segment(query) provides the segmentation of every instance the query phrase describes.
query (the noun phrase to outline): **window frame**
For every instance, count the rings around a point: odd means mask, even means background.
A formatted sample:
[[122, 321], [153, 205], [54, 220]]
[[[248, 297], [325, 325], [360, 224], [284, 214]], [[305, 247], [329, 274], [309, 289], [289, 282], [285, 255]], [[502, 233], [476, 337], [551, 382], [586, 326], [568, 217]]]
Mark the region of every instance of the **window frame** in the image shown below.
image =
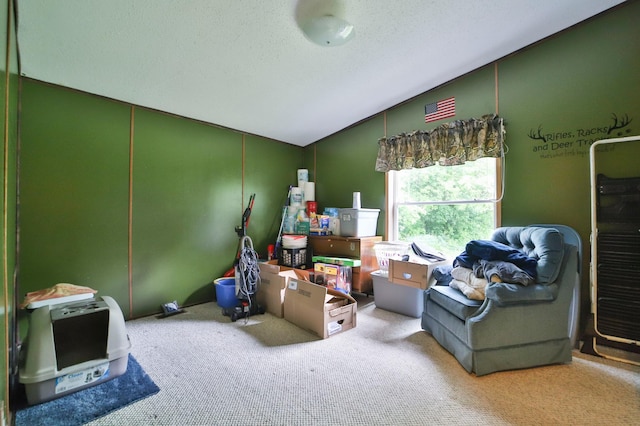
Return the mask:
[[502, 200], [504, 193], [504, 167], [503, 163], [504, 157], [495, 158], [496, 164], [495, 170], [496, 188], [496, 192], [500, 190], [500, 194], [496, 193], [494, 199], [472, 200], [455, 200], [437, 201], [415, 202], [407, 202], [397, 203], [395, 196], [398, 190], [399, 182], [397, 178], [398, 173], [394, 171], [385, 172], [385, 205], [386, 209], [385, 228], [385, 240], [394, 241], [398, 241], [398, 205], [443, 205], [466, 204], [480, 204], [493, 203], [494, 207], [494, 228], [500, 227], [502, 222], [501, 207]]

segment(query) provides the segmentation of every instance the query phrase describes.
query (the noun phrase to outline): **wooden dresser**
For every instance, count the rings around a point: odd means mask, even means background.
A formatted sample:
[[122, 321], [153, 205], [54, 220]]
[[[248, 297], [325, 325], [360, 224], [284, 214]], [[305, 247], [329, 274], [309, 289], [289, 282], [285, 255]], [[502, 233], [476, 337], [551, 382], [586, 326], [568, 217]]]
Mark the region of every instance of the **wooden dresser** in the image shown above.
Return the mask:
[[373, 290], [371, 272], [379, 269], [374, 249], [375, 243], [382, 241], [382, 236], [364, 237], [317, 236], [309, 236], [308, 246], [311, 247], [313, 255], [331, 256], [338, 257], [346, 257], [361, 260], [361, 267], [354, 267], [352, 271], [352, 291], [360, 293], [372, 294]]

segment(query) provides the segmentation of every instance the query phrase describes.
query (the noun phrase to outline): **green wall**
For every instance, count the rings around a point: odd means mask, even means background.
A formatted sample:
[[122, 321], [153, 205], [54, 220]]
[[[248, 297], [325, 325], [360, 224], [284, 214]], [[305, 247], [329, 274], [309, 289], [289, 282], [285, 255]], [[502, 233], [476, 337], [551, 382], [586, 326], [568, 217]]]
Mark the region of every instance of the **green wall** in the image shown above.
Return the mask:
[[[245, 135], [244, 194], [243, 206], [246, 207], [250, 194], [257, 194], [250, 219], [248, 234], [252, 237], [254, 244], [259, 243], [260, 253], [266, 253], [266, 245], [274, 242], [279, 231], [282, 216], [282, 207], [286, 205], [289, 185], [297, 185], [297, 169], [302, 167], [303, 159], [301, 148], [283, 143], [274, 143], [257, 136]], [[240, 226], [240, 218], [236, 218], [234, 224]], [[226, 264], [230, 263], [232, 259], [225, 258]]]
[[[451, 119], [424, 124], [424, 105], [455, 95], [456, 101], [456, 119], [466, 119], [496, 112], [505, 119], [507, 152], [505, 162], [505, 192], [501, 207], [502, 226], [538, 223], [556, 223], [569, 225], [579, 231], [584, 245], [581, 314], [583, 327], [590, 309], [589, 273], [590, 206], [589, 145], [598, 139], [640, 134], [640, 81], [637, 76], [640, 69], [640, 27], [636, 24], [640, 11], [640, 2], [635, 1], [595, 18], [390, 109], [364, 122], [306, 148], [305, 163], [311, 165], [310, 153], [315, 151], [318, 174], [317, 192], [320, 200], [344, 206], [349, 205], [351, 191], [362, 191], [363, 207], [384, 208], [383, 174], [374, 171], [377, 143], [379, 137], [417, 130], [430, 130]], [[639, 148], [635, 146], [612, 148], [610, 174], [640, 175]], [[627, 116], [632, 121], [625, 126], [608, 133], [609, 127], [615, 124], [613, 113], [619, 120]], [[538, 128], [547, 141], [532, 138], [538, 136]], [[379, 222], [378, 234], [384, 229]]]
[[0, 355], [0, 363], [2, 367], [2, 375], [0, 375], [1, 418], [11, 425], [10, 400], [10, 390], [15, 384], [15, 376], [10, 374], [17, 363], [16, 338], [16, 312], [14, 280], [16, 269], [16, 162], [18, 139], [17, 133], [18, 101], [18, 90], [19, 86], [17, 52], [13, 11], [13, 1], [1, 1], [0, 6], [0, 26], [4, 35], [0, 46], [0, 99], [2, 99], [2, 116], [1, 125], [3, 145], [2, 156], [3, 167], [2, 182], [2, 210], [3, 226], [1, 252], [2, 250], [2, 286], [0, 290], [2, 301], [2, 327], [0, 327], [0, 337], [3, 349]]
[[[589, 145], [599, 139], [640, 134], [640, 99], [637, 95], [639, 89], [640, 49], [637, 43], [640, 39], [637, 18], [640, 14], [640, 3], [636, 2], [613, 12], [500, 62], [499, 69], [500, 110], [508, 124], [507, 192], [503, 205], [504, 223], [557, 221], [571, 225], [579, 231], [585, 244], [589, 241], [590, 224]], [[614, 125], [613, 113], [619, 118], [627, 115], [633, 120], [625, 127], [608, 133], [609, 126]], [[528, 136], [532, 131], [536, 136], [539, 128], [547, 141], [535, 140]]]
[[22, 92], [22, 115], [20, 169], [20, 273], [19, 291], [21, 295], [62, 282], [88, 286], [114, 298], [124, 310], [128, 305], [127, 274], [129, 119], [129, 106], [44, 85], [23, 79]]
[[[584, 250], [582, 287], [582, 323], [584, 328], [590, 308], [589, 255], [591, 228], [591, 192], [589, 166], [589, 149], [594, 140], [640, 134], [640, 107], [638, 71], [640, 67], [640, 30], [636, 19], [640, 14], [640, 2], [633, 2], [615, 11], [600, 17], [500, 62], [499, 73], [500, 112], [507, 122], [509, 152], [506, 163], [506, 189], [502, 210], [503, 224], [508, 225], [523, 223], [562, 223], [573, 227], [581, 234]], [[627, 116], [633, 120], [621, 129], [609, 130], [615, 123], [613, 114], [619, 118]], [[640, 176], [639, 144], [631, 158], [635, 158], [633, 175]], [[620, 152], [612, 157], [620, 165], [628, 161], [630, 155]], [[538, 136], [538, 128], [546, 140], [532, 139], [529, 135]], [[620, 146], [611, 149], [620, 151]]]
[[139, 313], [152, 313], [159, 308], [158, 300], [171, 301], [179, 293], [182, 305], [211, 300], [213, 288], [210, 284], [214, 271], [223, 270], [232, 257], [216, 256], [217, 253], [233, 253], [236, 241], [232, 233], [222, 233], [215, 230], [232, 230], [241, 199], [241, 135], [190, 121], [143, 110], [136, 110], [133, 164], [133, 305]]
[[212, 282], [233, 265], [238, 245], [236, 230], [251, 193], [257, 194], [248, 232], [259, 253], [266, 253], [266, 245], [275, 241], [287, 188], [296, 178], [296, 171], [302, 164], [301, 148], [157, 112], [134, 107], [102, 98], [24, 79], [22, 90], [21, 200], [20, 294], [65, 282], [88, 286], [115, 298], [128, 319], [159, 312], [161, 304], [175, 300], [182, 306], [213, 300], [215, 292]]
[[[5, 249], [4, 236], [8, 230], [3, 224], [3, 232], [2, 245], [0, 249], [2, 252], [2, 286], [0, 290], [0, 295], [2, 298], [3, 313], [2, 314], [2, 327], [0, 327], [0, 338], [2, 341], [2, 354], [0, 354], [0, 361], [3, 373], [0, 377], [0, 401], [2, 401], [1, 414], [5, 419], [7, 402], [9, 377], [9, 369], [8, 356], [11, 346], [9, 329], [11, 325], [12, 305], [9, 301], [11, 297], [11, 288], [6, 277], [8, 272], [5, 268], [5, 260], [8, 259], [8, 253]], [[2, 117], [8, 107], [4, 101], [8, 88], [6, 82], [7, 71], [6, 54], [10, 32], [7, 26], [7, 16], [9, 12], [9, 5], [7, 1], [2, 1], [0, 8], [0, 23], [2, 30], [3, 38], [1, 43], [0, 53], [2, 59], [0, 61], [0, 78], [2, 79], [0, 85], [0, 99], [2, 99]], [[0, 125], [3, 137], [3, 151], [2, 158], [3, 164], [6, 159], [4, 153], [8, 142], [4, 136], [7, 123], [3, 118]], [[4, 200], [7, 189], [7, 177], [3, 173], [1, 194]], [[3, 219], [7, 216], [3, 207]]]
[[359, 126], [345, 130], [317, 144], [315, 148], [315, 169], [313, 174], [316, 184], [316, 199], [318, 203], [318, 209], [321, 213], [325, 207], [352, 207], [352, 192], [361, 192], [361, 204], [363, 208], [372, 208], [381, 209], [378, 226], [378, 233], [382, 233], [383, 227], [385, 198], [384, 193], [384, 174], [370, 172], [377, 156], [377, 141], [380, 136], [379, 130], [383, 125], [383, 118], [378, 116], [364, 122]]

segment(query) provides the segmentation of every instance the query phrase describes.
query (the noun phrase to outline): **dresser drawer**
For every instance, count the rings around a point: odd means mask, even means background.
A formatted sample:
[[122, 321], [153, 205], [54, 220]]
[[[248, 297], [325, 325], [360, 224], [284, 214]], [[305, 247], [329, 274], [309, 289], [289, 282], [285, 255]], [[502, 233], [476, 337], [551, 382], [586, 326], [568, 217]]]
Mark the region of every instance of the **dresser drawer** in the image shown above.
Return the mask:
[[312, 247], [314, 255], [332, 255], [338, 257], [342, 256], [356, 259], [360, 259], [361, 253], [361, 242], [359, 238], [331, 237], [310, 237], [310, 243]]
[[382, 236], [366, 237], [315, 236], [310, 236], [308, 242], [314, 255], [321, 255], [352, 258], [361, 260], [361, 267], [353, 267], [352, 280], [352, 287], [353, 291], [363, 293], [372, 293], [372, 280], [369, 273], [378, 269], [377, 259], [375, 255], [374, 246], [376, 242], [382, 241]]

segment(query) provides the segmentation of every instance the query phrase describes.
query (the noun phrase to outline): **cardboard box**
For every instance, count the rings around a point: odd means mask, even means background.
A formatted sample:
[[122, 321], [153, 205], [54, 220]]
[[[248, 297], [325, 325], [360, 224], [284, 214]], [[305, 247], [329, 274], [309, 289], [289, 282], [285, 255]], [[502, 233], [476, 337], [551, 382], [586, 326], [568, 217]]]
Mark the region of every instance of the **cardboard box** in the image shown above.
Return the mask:
[[307, 271], [299, 270], [283, 266], [277, 264], [277, 260], [259, 263], [260, 275], [260, 284], [256, 296], [257, 302], [264, 307], [266, 312], [283, 319], [284, 313], [284, 308], [283, 308], [285, 293], [289, 278], [298, 278], [309, 279], [309, 275]]
[[429, 283], [433, 269], [437, 266], [446, 264], [449, 261], [445, 260], [431, 262], [427, 261], [421, 262], [394, 260], [396, 259], [389, 259], [389, 268], [388, 273], [389, 281], [393, 283], [399, 284], [422, 289], [426, 289], [429, 287]]
[[356, 326], [357, 302], [352, 296], [302, 279], [289, 278], [284, 299], [284, 319], [304, 329], [309, 330], [323, 339], [348, 330]]

